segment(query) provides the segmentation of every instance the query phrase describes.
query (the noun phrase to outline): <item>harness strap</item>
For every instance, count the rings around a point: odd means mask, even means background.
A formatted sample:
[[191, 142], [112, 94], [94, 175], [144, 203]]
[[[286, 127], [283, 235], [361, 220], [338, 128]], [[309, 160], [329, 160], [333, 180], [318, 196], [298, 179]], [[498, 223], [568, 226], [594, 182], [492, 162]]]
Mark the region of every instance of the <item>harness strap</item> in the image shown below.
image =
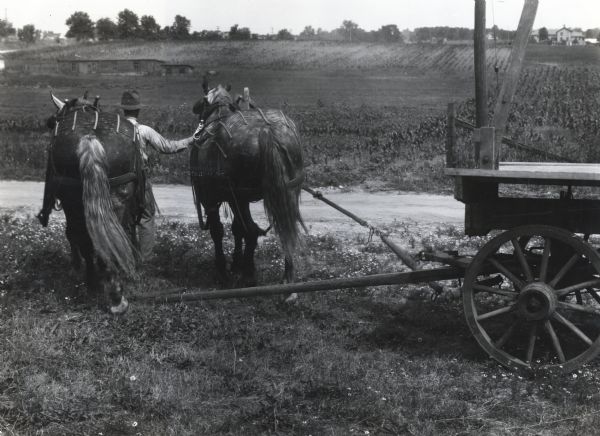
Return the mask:
[[295, 178], [291, 180], [286, 183], [286, 188], [291, 189], [295, 188], [299, 186], [303, 183], [305, 179], [305, 175], [304, 171], [301, 171]]
[[123, 184], [128, 183], [137, 179], [137, 174], [133, 172], [129, 172], [122, 175], [108, 179], [111, 187], [115, 187]]
[[74, 114], [72, 129], [74, 131], [76, 127], [77, 117], [77, 113], [79, 112], [75, 111]]
[[219, 123], [224, 129], [228, 135], [230, 139], [232, 139], [232, 135], [230, 131], [226, 125], [221, 121], [219, 121]]
[[[122, 175], [108, 179], [111, 187], [115, 187], [136, 180], [137, 177], [135, 173], [129, 172]], [[64, 176], [58, 175], [54, 175], [52, 182], [58, 184], [65, 186], [81, 186], [81, 180], [73, 177]]]
[[240, 111], [236, 112], [240, 115], [242, 119], [246, 126], [247, 124], [248, 126], [248, 123], [245, 117], [242, 112], [243, 111]]
[[271, 123], [266, 117], [262, 110], [260, 108], [256, 108], [267, 125], [271, 126]]

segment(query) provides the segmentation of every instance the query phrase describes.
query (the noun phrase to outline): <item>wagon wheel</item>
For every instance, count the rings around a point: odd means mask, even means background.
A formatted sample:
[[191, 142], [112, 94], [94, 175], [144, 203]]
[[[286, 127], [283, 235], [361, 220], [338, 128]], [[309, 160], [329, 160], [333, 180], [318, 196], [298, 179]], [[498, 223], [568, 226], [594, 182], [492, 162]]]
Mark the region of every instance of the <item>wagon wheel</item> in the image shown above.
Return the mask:
[[489, 355], [510, 368], [553, 370], [568, 372], [593, 359], [600, 351], [600, 256], [590, 245], [566, 230], [549, 226], [529, 225], [507, 231], [490, 240], [476, 255], [466, 272], [463, 289], [463, 303], [468, 325], [476, 339]]

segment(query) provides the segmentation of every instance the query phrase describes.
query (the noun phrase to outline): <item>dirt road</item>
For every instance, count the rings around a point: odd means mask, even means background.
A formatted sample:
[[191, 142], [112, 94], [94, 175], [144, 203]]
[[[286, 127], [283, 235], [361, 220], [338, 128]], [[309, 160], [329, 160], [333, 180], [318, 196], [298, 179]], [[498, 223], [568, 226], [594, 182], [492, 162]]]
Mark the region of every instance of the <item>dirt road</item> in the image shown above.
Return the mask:
[[[390, 224], [395, 220], [400, 222], [428, 224], [441, 223], [462, 226], [464, 217], [464, 205], [449, 196], [392, 192], [383, 192], [373, 193], [361, 191], [344, 192], [340, 190], [327, 189], [321, 192], [328, 198], [376, 226]], [[0, 181], [0, 213], [14, 213], [21, 217], [34, 216], [39, 212], [43, 194], [43, 183], [32, 182]], [[315, 233], [364, 231], [364, 229], [337, 211], [304, 192], [301, 199], [301, 212], [310, 231]], [[161, 213], [161, 219], [195, 222], [197, 219], [190, 186], [177, 185], [154, 185], [154, 191]], [[256, 221], [262, 226], [267, 225], [261, 202], [252, 205], [252, 210]], [[63, 218], [62, 212], [55, 212], [50, 219]], [[226, 221], [227, 214], [221, 213]]]

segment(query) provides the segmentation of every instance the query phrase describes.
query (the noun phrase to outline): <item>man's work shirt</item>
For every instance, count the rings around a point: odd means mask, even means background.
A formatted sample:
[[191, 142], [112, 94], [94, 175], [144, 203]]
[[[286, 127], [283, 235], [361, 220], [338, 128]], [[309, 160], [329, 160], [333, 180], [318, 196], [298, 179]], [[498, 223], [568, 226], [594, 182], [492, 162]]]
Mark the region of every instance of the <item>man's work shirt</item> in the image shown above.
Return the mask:
[[137, 141], [140, 145], [140, 148], [144, 164], [146, 164], [148, 159], [147, 150], [147, 146], [149, 145], [159, 152], [169, 154], [178, 152], [187, 148], [193, 141], [193, 137], [186, 138], [181, 140], [168, 140], [150, 127], [139, 123], [135, 117], [126, 117], [135, 127], [136, 125]]

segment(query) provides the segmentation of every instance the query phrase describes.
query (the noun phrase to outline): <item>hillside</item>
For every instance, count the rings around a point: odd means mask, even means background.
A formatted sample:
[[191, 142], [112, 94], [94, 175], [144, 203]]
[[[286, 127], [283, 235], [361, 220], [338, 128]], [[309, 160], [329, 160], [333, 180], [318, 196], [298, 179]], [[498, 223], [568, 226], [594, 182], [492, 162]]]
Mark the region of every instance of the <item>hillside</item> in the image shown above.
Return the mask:
[[[473, 66], [473, 49], [472, 45], [392, 44], [324, 42], [320, 41], [231, 41], [149, 42], [131, 41], [47, 47], [7, 54], [6, 59], [52, 60], [57, 58], [68, 59], [134, 59], [151, 58], [176, 63], [190, 64], [203, 70], [210, 68], [234, 68], [289, 70], [295, 69], [341, 70], [350, 69], [393, 69], [424, 72], [441, 71], [472, 72]], [[587, 65], [597, 65], [600, 60], [600, 48], [591, 46], [575, 47], [539, 45], [529, 45], [525, 59], [528, 64]], [[489, 46], [487, 64], [492, 69], [496, 64], [501, 70], [506, 66], [510, 53], [510, 46]]]
[[[307, 41], [238, 41], [213, 41], [169, 42], [121, 42], [88, 44], [54, 47], [11, 54], [7, 59], [14, 58], [37, 60], [50, 60], [58, 58], [71, 59], [116, 59], [151, 58], [177, 63], [184, 63], [196, 66], [215, 68], [248, 68], [271, 69], [376, 69], [387, 68], [417, 70], [443, 70], [470, 71], [472, 67], [472, 46], [458, 45], [412, 45]], [[491, 67], [496, 60], [502, 66], [508, 58], [509, 50], [503, 46], [497, 50], [493, 59], [488, 59]]]

